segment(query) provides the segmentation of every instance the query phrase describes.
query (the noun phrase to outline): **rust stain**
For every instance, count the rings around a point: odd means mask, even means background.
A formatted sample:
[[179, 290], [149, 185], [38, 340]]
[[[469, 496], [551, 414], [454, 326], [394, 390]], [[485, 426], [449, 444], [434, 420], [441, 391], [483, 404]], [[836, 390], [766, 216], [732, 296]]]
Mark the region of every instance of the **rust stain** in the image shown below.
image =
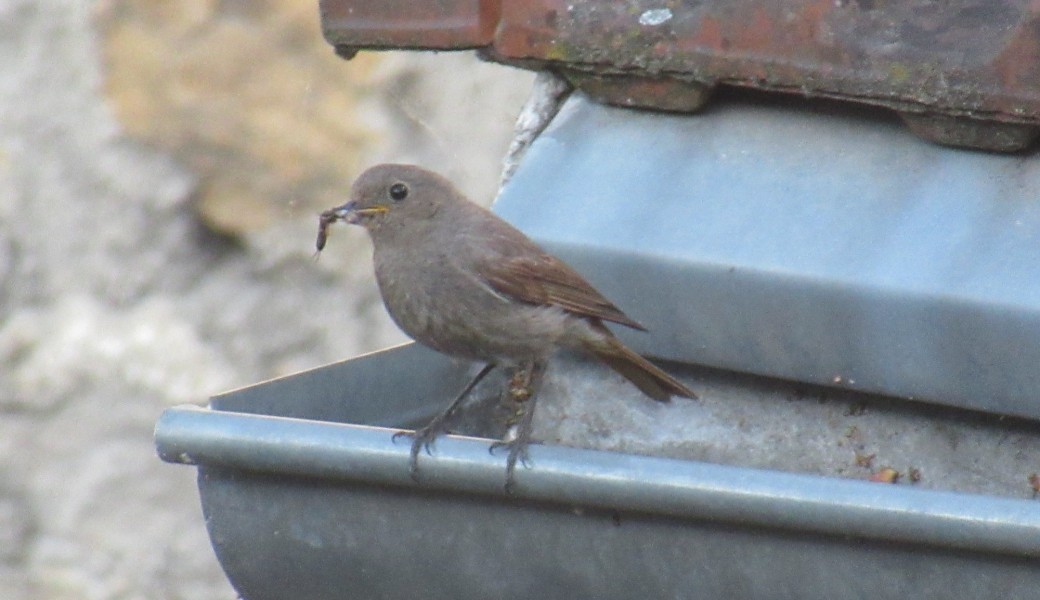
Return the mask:
[[736, 28], [738, 32], [732, 37], [746, 53], [765, 53], [772, 50], [775, 30], [773, 21], [762, 7], [756, 6], [751, 13], [747, 29]]
[[[1040, 6], [1030, 6], [1037, 11], [1019, 23], [996, 59], [993, 63], [993, 68], [1003, 86], [1007, 88], [1016, 88], [1034, 86], [1040, 81], [1040, 63], [1037, 59], [1040, 55]], [[1034, 0], [1031, 5], [1040, 5], [1038, 1]]]
[[728, 38], [724, 35], [720, 21], [716, 18], [712, 16], [707, 16], [701, 20], [699, 29], [693, 33], [692, 39], [697, 47], [711, 49], [721, 51], [725, 51], [729, 45]]

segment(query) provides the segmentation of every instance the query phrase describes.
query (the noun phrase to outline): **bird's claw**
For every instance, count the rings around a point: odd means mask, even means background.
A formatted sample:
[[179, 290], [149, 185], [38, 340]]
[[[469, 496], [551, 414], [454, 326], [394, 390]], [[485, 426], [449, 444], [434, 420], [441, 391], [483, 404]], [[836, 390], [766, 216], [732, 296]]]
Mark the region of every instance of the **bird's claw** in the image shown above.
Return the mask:
[[419, 473], [418, 460], [420, 452], [424, 451], [428, 456], [432, 456], [432, 448], [436, 439], [440, 434], [444, 433], [441, 421], [436, 420], [427, 426], [414, 431], [405, 430], [394, 433], [391, 440], [395, 442], [401, 438], [411, 438], [412, 441], [410, 450], [409, 473], [413, 481], [419, 482]]
[[497, 450], [501, 448], [508, 448], [506, 464], [506, 473], [505, 492], [512, 493], [515, 482], [515, 469], [518, 462], [525, 468], [530, 468], [533, 463], [530, 459], [528, 452], [529, 441], [525, 440], [515, 439], [508, 441], [500, 441], [492, 443], [489, 449], [489, 453], [494, 455]]
[[392, 436], [392, 442], [396, 443], [401, 437], [407, 438], [411, 438], [416, 436], [416, 432], [411, 430], [400, 430], [402, 431], [395, 432]]
[[412, 479], [417, 482], [419, 481], [418, 457], [421, 450], [425, 449], [427, 455], [432, 456], [432, 447], [437, 437], [448, 430], [447, 425], [463, 401], [477, 384], [496, 367], [496, 363], [487, 363], [478, 373], [463, 389], [447, 409], [434, 418], [430, 423], [423, 427], [414, 431], [399, 431], [392, 435], [392, 442], [401, 437], [412, 437], [412, 444], [410, 450], [409, 472]]
[[511, 441], [501, 441], [493, 442], [489, 448], [489, 453], [494, 455], [496, 451], [502, 448], [509, 448], [509, 453], [507, 456], [507, 465], [515, 465], [518, 461], [525, 467], [530, 467], [532, 463], [528, 453], [528, 448], [529, 442], [521, 443], [516, 439]]

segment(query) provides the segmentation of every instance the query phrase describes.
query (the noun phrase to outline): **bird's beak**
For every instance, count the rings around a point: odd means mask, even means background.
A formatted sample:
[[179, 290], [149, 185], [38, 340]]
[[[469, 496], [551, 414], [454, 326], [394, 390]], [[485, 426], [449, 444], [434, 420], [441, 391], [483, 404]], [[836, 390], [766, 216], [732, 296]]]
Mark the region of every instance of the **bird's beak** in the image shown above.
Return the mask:
[[324, 248], [328, 238], [328, 227], [338, 221], [342, 220], [352, 224], [361, 224], [364, 218], [384, 213], [390, 210], [384, 206], [375, 206], [367, 208], [358, 208], [355, 200], [341, 206], [327, 210], [321, 213], [319, 219], [319, 228], [316, 241], [316, 247], [319, 254]]
[[388, 212], [388, 207], [378, 205], [365, 208], [357, 208], [357, 201], [351, 201], [338, 208], [331, 210], [332, 213], [337, 219], [346, 221], [352, 224], [359, 224], [363, 217], [373, 216]]

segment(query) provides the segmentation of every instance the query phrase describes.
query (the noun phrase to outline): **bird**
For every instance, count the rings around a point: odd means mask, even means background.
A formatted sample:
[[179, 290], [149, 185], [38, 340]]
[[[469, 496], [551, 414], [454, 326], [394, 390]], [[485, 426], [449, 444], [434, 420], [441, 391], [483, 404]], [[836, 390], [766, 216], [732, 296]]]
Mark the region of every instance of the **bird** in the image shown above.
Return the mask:
[[589, 353], [622, 376], [652, 400], [665, 402], [674, 397], [697, 398], [691, 389], [623, 344], [604, 323], [611, 323], [642, 331], [647, 330], [607, 299], [570, 266], [549, 253], [508, 222], [464, 196], [449, 179], [421, 167], [404, 164], [381, 164], [367, 169], [353, 183], [347, 203], [320, 213], [317, 248], [320, 253], [327, 242], [329, 225], [339, 221], [363, 227], [372, 239], [375, 277], [385, 308], [396, 325], [418, 343], [452, 357], [483, 363], [483, 367], [446, 408], [422, 429], [398, 434], [411, 436], [410, 471], [414, 480], [419, 480], [418, 456], [424, 448], [429, 455], [434, 439], [447, 431], [451, 419], [475, 386], [496, 367], [511, 368], [513, 376], [507, 393], [522, 406], [514, 438], [491, 446], [509, 448], [506, 466], [506, 491], [513, 487], [516, 461], [526, 465], [535, 403], [549, 359], [562, 348]]

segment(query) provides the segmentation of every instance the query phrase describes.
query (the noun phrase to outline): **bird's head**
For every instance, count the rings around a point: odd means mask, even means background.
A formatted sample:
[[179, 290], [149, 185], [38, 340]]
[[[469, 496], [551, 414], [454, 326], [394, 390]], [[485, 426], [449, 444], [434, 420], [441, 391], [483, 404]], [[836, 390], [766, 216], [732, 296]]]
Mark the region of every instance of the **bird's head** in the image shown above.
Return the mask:
[[385, 164], [367, 169], [352, 185], [350, 202], [325, 213], [347, 222], [363, 226], [373, 234], [386, 228], [399, 229], [406, 227], [420, 227], [422, 223], [430, 221], [446, 203], [450, 202], [459, 194], [451, 182], [437, 174], [413, 165]]

